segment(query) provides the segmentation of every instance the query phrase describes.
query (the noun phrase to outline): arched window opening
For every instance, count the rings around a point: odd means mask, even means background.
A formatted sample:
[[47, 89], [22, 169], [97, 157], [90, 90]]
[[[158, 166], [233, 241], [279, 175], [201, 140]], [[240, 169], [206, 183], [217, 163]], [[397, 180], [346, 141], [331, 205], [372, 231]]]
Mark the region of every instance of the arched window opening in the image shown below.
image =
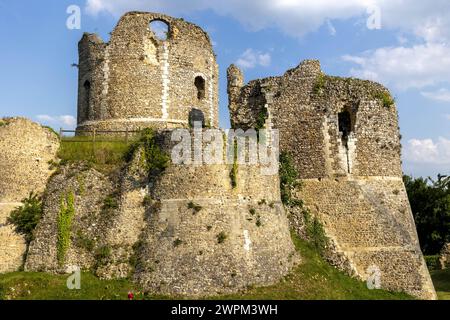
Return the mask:
[[154, 20], [149, 23], [149, 27], [150, 31], [152, 31], [157, 39], [161, 41], [164, 41], [168, 39], [170, 29], [169, 24], [164, 21], [158, 20]]
[[199, 76], [198, 75], [195, 79], [194, 83], [197, 90], [197, 99], [200, 100], [204, 99], [205, 97], [205, 81], [203, 77]]
[[91, 107], [90, 103], [91, 97], [91, 85], [90, 81], [86, 80], [83, 85], [84, 91], [84, 104], [86, 120], [89, 120], [91, 115]]
[[342, 139], [343, 141], [347, 141], [349, 135], [352, 130], [352, 126], [351, 117], [350, 113], [347, 111], [343, 111], [338, 114], [338, 118], [339, 130], [342, 134]]

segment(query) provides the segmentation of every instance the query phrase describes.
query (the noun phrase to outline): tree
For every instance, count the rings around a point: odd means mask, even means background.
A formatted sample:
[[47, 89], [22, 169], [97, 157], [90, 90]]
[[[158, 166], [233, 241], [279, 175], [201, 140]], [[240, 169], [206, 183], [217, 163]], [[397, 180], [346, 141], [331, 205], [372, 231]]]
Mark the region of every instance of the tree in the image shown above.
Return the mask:
[[404, 181], [410, 202], [420, 241], [422, 250], [427, 255], [437, 254], [445, 243], [450, 242], [450, 176], [438, 175], [437, 180], [420, 178], [415, 179], [410, 176], [404, 176]]

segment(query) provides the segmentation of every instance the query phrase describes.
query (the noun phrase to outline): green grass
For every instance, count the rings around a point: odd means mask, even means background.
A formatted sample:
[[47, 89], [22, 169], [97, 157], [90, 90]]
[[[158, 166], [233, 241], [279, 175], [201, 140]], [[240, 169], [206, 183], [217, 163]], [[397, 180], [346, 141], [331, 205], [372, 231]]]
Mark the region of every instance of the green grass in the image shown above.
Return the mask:
[[302, 263], [293, 270], [290, 274], [277, 284], [265, 287], [250, 288], [244, 293], [221, 296], [220, 299], [281, 300], [406, 300], [410, 300], [414, 298], [404, 293], [395, 293], [382, 290], [369, 290], [365, 282], [359, 281], [348, 276], [331, 266], [321, 258], [314, 246], [307, 242], [299, 239], [293, 235], [293, 240], [302, 258]]
[[444, 270], [434, 270], [430, 271], [430, 272], [439, 300], [450, 300], [450, 269], [446, 269]]
[[69, 163], [81, 161], [86, 161], [92, 164], [93, 167], [101, 171], [108, 171], [118, 167], [125, 163], [125, 156], [129, 150], [130, 142], [126, 142], [123, 140], [108, 139], [102, 136], [101, 141], [92, 142], [92, 137], [77, 137], [65, 138], [61, 141], [60, 148], [58, 152], [58, 156], [62, 161], [64, 163]]
[[[81, 273], [81, 290], [69, 290], [65, 284], [69, 275], [55, 275], [43, 273], [32, 273], [16, 272], [3, 275], [0, 275], [0, 299], [35, 300], [112, 300], [127, 299], [127, 295], [128, 291], [138, 292], [135, 286], [127, 280], [101, 280], [89, 273]], [[137, 298], [140, 298], [138, 293]]]
[[[375, 300], [414, 299], [405, 293], [394, 293], [383, 290], [369, 290], [365, 283], [352, 278], [335, 269], [322, 259], [313, 245], [294, 236], [293, 240], [302, 257], [302, 263], [298, 266], [286, 277], [277, 284], [265, 287], [248, 288], [245, 292], [215, 297], [211, 299], [286, 300]], [[167, 299], [163, 296], [147, 296], [141, 293], [138, 287], [128, 280], [101, 280], [89, 273], [82, 273], [81, 282], [81, 290], [69, 290], [66, 286], [67, 275], [53, 275], [42, 273], [32, 273], [16, 272], [0, 276], [0, 299], [60, 300], [65, 299], [94, 300], [127, 299], [127, 291], [132, 290], [135, 294], [136, 299]], [[450, 291], [450, 282], [447, 275], [435, 275], [442, 278], [440, 290], [445, 291]], [[440, 292], [440, 297], [445, 297], [448, 293]]]

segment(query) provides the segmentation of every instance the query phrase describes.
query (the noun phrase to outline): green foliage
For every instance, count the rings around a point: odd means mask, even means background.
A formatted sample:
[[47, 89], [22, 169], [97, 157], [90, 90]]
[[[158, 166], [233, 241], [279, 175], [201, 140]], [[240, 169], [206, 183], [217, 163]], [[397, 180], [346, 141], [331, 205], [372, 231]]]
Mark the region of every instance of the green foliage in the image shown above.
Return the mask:
[[422, 251], [427, 255], [431, 255], [438, 254], [445, 243], [450, 242], [450, 177], [446, 176], [438, 175], [437, 180], [420, 178], [415, 179], [409, 176], [403, 177], [417, 229]]
[[261, 227], [262, 225], [261, 217], [258, 215], [256, 221], [256, 225], [257, 227]]
[[170, 158], [167, 154], [163, 153], [157, 143], [156, 138], [154, 131], [150, 128], [145, 128], [147, 129], [142, 130], [138, 139], [138, 140], [131, 145], [125, 155], [125, 161], [131, 161], [134, 155], [138, 150], [142, 148], [143, 156], [143, 164], [146, 170], [150, 173], [161, 172], [168, 167]]
[[379, 91], [381, 92], [377, 92], [374, 94], [374, 98], [381, 100], [383, 106], [387, 108], [388, 108], [395, 104], [395, 99], [386, 91]]
[[176, 247], [180, 246], [183, 242], [183, 241], [178, 238], [175, 240], [174, 239], [173, 246]]
[[238, 145], [236, 140], [234, 140], [233, 143], [234, 143], [233, 158], [233, 163], [232, 168], [230, 172], [230, 176], [232, 188], [236, 188], [237, 186], [237, 182], [238, 164], [237, 162], [238, 158]]
[[221, 232], [216, 236], [217, 240], [218, 243], [220, 244], [224, 242], [227, 238], [227, 237], [226, 233], [222, 231], [223, 232]]
[[102, 137], [100, 141], [92, 142], [92, 137], [84, 136], [78, 136], [70, 138], [65, 137], [61, 142], [57, 157], [61, 159], [61, 165], [79, 162], [85, 162], [97, 170], [107, 173], [121, 166], [125, 163], [124, 159], [129, 149], [129, 145], [126, 141], [111, 137]]
[[262, 107], [260, 111], [257, 115], [255, 129], [257, 130], [261, 129], [265, 127], [265, 123], [268, 116], [268, 111], [266, 107]]
[[31, 192], [28, 197], [22, 200], [22, 205], [19, 207], [13, 210], [7, 220], [15, 226], [15, 230], [19, 233], [24, 235], [28, 244], [33, 240], [33, 234], [35, 229], [43, 214], [42, 201], [41, 197], [36, 194]]
[[254, 208], [250, 208], [249, 211], [249, 212], [251, 215], [255, 215], [256, 214], [256, 210]]
[[84, 272], [81, 273], [81, 290], [68, 290], [66, 283], [68, 275], [58, 275], [46, 273], [24, 272], [14, 272], [0, 275], [0, 300], [4, 299], [19, 300], [127, 300], [127, 295], [130, 290], [135, 293], [135, 299], [138, 300], [153, 298], [162, 298], [156, 297], [144, 296], [140, 289], [128, 279], [102, 280], [90, 273]]
[[[395, 293], [382, 290], [368, 290], [366, 283], [346, 275], [328, 264], [320, 255], [312, 244], [300, 239], [292, 232], [293, 242], [302, 259], [302, 263], [294, 267], [292, 271], [282, 280], [270, 286], [248, 288], [246, 291], [224, 296], [215, 296], [211, 299], [252, 300], [377, 300], [392, 300], [397, 299], [412, 300], [412, 296], [402, 293]], [[65, 300], [69, 299], [84, 300], [106, 300], [127, 299], [127, 294], [129, 290], [133, 291], [137, 300], [144, 299], [165, 299], [169, 297], [159, 296], [149, 296], [141, 293], [141, 289], [127, 279], [113, 280], [101, 280], [89, 273], [82, 273], [81, 278], [82, 283], [81, 290], [69, 290], [66, 285], [67, 275], [58, 275], [43, 273], [19, 272], [0, 275], [0, 299], [55, 300]], [[450, 292], [450, 270], [441, 270], [431, 272], [436, 289], [441, 298], [445, 292]], [[172, 297], [176, 299], [181, 297]]]
[[43, 126], [42, 127], [48, 130], [52, 133], [55, 134], [59, 139], [59, 133], [56, 132], [52, 127], [48, 126], [41, 125]]
[[328, 244], [328, 239], [325, 232], [323, 226], [316, 216], [312, 217], [308, 210], [303, 209], [303, 215], [306, 235], [309, 241], [316, 249], [320, 254], [324, 254], [324, 252]]
[[111, 257], [112, 253], [112, 250], [110, 246], [109, 245], [105, 245], [98, 248], [95, 253], [96, 265], [97, 269], [99, 266], [103, 266], [106, 265], [109, 261]]
[[143, 203], [144, 206], [148, 207], [152, 205], [152, 200], [151, 196], [147, 194], [147, 195], [144, 196]]
[[320, 94], [324, 88], [326, 83], [326, 77], [325, 75], [321, 73], [317, 78], [317, 79], [313, 87], [313, 93], [316, 94]]
[[92, 239], [84, 235], [81, 230], [78, 230], [75, 239], [75, 244], [79, 247], [84, 249], [89, 252], [90, 252], [94, 249], [95, 245], [95, 241]]
[[446, 268], [448, 269], [440, 270], [431, 270], [431, 272], [430, 272], [433, 282], [435, 288], [439, 299], [442, 300], [450, 300], [450, 269]]
[[58, 263], [61, 267], [64, 263], [66, 253], [70, 246], [70, 237], [72, 225], [72, 221], [75, 214], [74, 200], [74, 196], [73, 192], [69, 192], [65, 197], [61, 195], [60, 211], [58, 215], [57, 225], [58, 229], [57, 240], [57, 257]]
[[281, 199], [283, 203], [288, 206], [302, 206], [302, 201], [294, 198], [292, 194], [293, 190], [301, 186], [298, 180], [298, 173], [295, 167], [291, 156], [285, 152], [280, 153], [280, 168], [279, 166], [280, 183]]
[[426, 263], [429, 270], [439, 270], [441, 266], [440, 267], [439, 257], [441, 256], [437, 255], [432, 255], [430, 256], [424, 256], [425, 260]]
[[202, 206], [199, 205], [194, 203], [195, 202], [190, 201], [188, 204], [188, 209], [192, 209], [194, 213], [195, 214], [202, 210]]
[[85, 180], [83, 175], [80, 174], [76, 176], [79, 190], [79, 195], [83, 196], [84, 195], [86, 190], [85, 189]]
[[113, 210], [118, 208], [119, 206], [117, 199], [115, 194], [111, 194], [106, 197], [103, 202], [103, 206], [102, 209], [105, 210]]

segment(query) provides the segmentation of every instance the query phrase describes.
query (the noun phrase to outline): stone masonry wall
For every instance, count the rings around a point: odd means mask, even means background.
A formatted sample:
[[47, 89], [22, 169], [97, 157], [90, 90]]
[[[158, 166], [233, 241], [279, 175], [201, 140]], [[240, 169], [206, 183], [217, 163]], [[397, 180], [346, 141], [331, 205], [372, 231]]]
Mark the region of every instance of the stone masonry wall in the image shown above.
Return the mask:
[[7, 223], [7, 219], [13, 209], [20, 205], [20, 201], [28, 196], [31, 191], [39, 194], [43, 192], [48, 178], [52, 172], [49, 168], [49, 161], [55, 159], [59, 143], [57, 136], [49, 130], [24, 118], [10, 118], [8, 119], [0, 119], [0, 160], [0, 273], [15, 271], [21, 267], [26, 249], [26, 244], [23, 236], [15, 232], [14, 226]]
[[[250, 128], [257, 126], [262, 113], [267, 117], [265, 125], [280, 131], [280, 151], [289, 153], [293, 158], [303, 184], [298, 196], [324, 225], [327, 236], [332, 240], [332, 260], [340, 268], [363, 279], [367, 279], [367, 268], [373, 265], [382, 271], [381, 287], [392, 290], [404, 291], [424, 299], [435, 299], [436, 295], [420, 249], [413, 218], [403, 183], [400, 157], [401, 149], [397, 110], [387, 89], [376, 83], [349, 78], [330, 77], [321, 72], [319, 61], [303, 61], [297, 68], [289, 70], [282, 76], [256, 80], [244, 85], [242, 72], [232, 65], [228, 72], [228, 85], [231, 119], [234, 127]], [[301, 216], [292, 218], [293, 223], [301, 220]]]
[[[271, 116], [271, 126], [280, 131], [280, 149], [293, 155], [301, 178], [320, 178], [346, 175], [348, 173], [361, 176], [401, 176], [400, 155], [401, 148], [396, 107], [394, 105], [385, 106], [379, 96], [384, 94], [389, 95], [388, 91], [380, 85], [369, 81], [332, 77], [322, 74], [318, 61], [305, 61], [298, 67], [288, 71], [281, 77], [272, 77], [252, 81], [243, 86], [242, 75], [234, 66], [230, 68], [228, 77], [230, 97], [230, 114], [233, 126], [245, 129], [255, 126], [265, 104]], [[342, 151], [344, 143], [339, 128], [338, 114], [344, 111], [350, 112], [352, 129], [348, 143], [349, 155]], [[236, 78], [241, 80], [233, 83]]]
[[[232, 165], [225, 164], [188, 166], [172, 164], [160, 175], [150, 179], [142, 164], [142, 151], [137, 151], [133, 160], [114, 180], [82, 165], [65, 166], [50, 182], [45, 200], [45, 215], [37, 227], [36, 238], [31, 244], [25, 267], [29, 271], [65, 272], [73, 265], [92, 270], [102, 278], [120, 278], [132, 276], [147, 291], [157, 294], [184, 295], [195, 297], [234, 292], [251, 285], [262, 285], [276, 282], [287, 273], [298, 260], [290, 235], [288, 219], [280, 200], [278, 175], [262, 175], [259, 166], [239, 165], [236, 179], [237, 185], [232, 187], [230, 175]], [[72, 191], [75, 195], [75, 216], [71, 230], [71, 243], [63, 265], [57, 265], [57, 217], [60, 210], [61, 197]], [[173, 144], [167, 140], [170, 136], [170, 131], [165, 131], [160, 141], [162, 147], [169, 153]], [[105, 199], [112, 196], [118, 202], [111, 211], [104, 208]]]
[[[288, 273], [297, 258], [290, 236], [288, 219], [280, 199], [278, 175], [263, 175], [259, 165], [239, 165], [236, 177], [236, 188], [232, 186], [230, 175], [232, 165], [219, 164], [215, 165], [171, 165], [155, 183], [150, 193], [153, 202], [145, 231], [142, 238], [142, 250], [135, 278], [150, 292], [157, 293], [196, 296], [235, 292], [249, 285], [266, 285], [275, 282]], [[189, 207], [190, 203], [199, 207], [198, 211]]]
[[343, 255], [347, 258], [349, 266], [347, 272], [366, 280], [370, 274], [370, 267], [377, 267], [381, 272], [381, 286], [386, 289], [394, 291], [403, 291], [423, 299], [436, 299], [434, 288], [421, 252], [413, 218], [403, 183], [402, 178], [361, 178], [353, 179], [342, 178], [337, 180], [325, 179], [320, 181], [315, 179], [304, 180], [302, 188], [298, 195], [313, 214], [318, 216], [322, 222], [329, 238], [337, 245], [332, 255], [339, 257]]
[[[112, 33], [109, 43], [105, 43], [95, 35], [85, 34], [79, 44], [80, 59], [79, 64], [78, 129], [134, 129], [150, 126], [158, 128], [188, 127], [189, 113], [194, 109], [199, 110], [203, 113], [206, 124], [218, 128], [218, 67], [209, 37], [204, 31], [197, 26], [179, 19], [160, 14], [137, 12], [130, 12], [123, 16]], [[149, 28], [150, 21], [163, 21], [169, 25], [168, 40], [159, 40]], [[196, 77], [201, 77], [204, 82], [203, 96], [199, 98], [195, 81]]]

